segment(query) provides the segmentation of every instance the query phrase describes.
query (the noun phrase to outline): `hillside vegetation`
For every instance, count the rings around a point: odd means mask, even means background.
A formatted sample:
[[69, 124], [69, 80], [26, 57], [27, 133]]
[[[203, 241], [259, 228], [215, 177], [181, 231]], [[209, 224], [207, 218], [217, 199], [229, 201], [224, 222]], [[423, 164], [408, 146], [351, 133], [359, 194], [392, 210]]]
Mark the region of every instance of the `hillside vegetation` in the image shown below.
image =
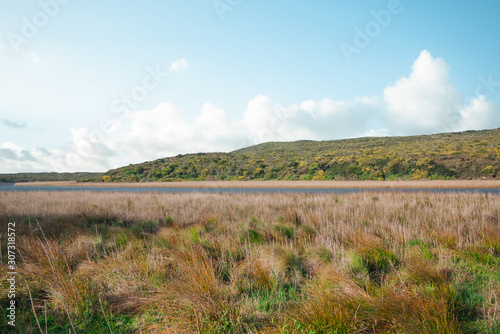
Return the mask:
[[203, 153], [182, 155], [134, 165], [108, 171], [100, 180], [107, 182], [171, 181], [186, 180], [384, 180], [407, 179], [441, 179], [500, 178], [500, 129], [404, 137], [374, 137], [329, 141], [274, 142], [262, 144], [227, 153]]
[[82, 181], [92, 179], [101, 178], [103, 175], [103, 173], [88, 173], [84, 172], [70, 173], [57, 173], [53, 172], [51, 173], [27, 173], [5, 174], [0, 174], [0, 182], [6, 183], [27, 182], [50, 181]]

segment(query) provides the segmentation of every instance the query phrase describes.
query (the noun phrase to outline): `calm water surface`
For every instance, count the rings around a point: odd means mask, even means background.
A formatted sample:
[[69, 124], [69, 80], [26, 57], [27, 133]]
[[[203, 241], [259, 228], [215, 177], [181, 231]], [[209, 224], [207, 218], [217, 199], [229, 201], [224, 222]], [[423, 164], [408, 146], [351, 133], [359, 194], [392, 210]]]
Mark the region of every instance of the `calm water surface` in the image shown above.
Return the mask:
[[73, 191], [110, 192], [123, 192], [138, 193], [149, 192], [172, 193], [321, 193], [343, 194], [350, 193], [354, 193], [368, 191], [425, 192], [436, 193], [474, 193], [493, 194], [500, 195], [500, 189], [496, 188], [486, 189], [471, 189], [459, 188], [445, 189], [437, 188], [419, 189], [415, 188], [399, 189], [381, 189], [359, 188], [346, 189], [330, 188], [316, 189], [318, 188], [178, 188], [156, 187], [75, 187], [67, 186], [63, 187], [55, 186], [17, 186], [13, 184], [4, 183], [0, 183], [0, 192], [27, 191]]

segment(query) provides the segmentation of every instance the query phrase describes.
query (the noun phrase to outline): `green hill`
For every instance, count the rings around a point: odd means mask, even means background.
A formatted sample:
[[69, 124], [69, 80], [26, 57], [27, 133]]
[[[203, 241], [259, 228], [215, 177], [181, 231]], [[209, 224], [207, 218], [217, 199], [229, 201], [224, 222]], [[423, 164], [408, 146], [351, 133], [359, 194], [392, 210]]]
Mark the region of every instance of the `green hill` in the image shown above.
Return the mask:
[[124, 167], [108, 171], [101, 179], [107, 182], [171, 181], [182, 180], [329, 180], [334, 179], [351, 180], [438, 179], [500, 178], [500, 129], [404, 137], [373, 137], [328, 141], [271, 142], [242, 149], [227, 153], [204, 153], [181, 155]]

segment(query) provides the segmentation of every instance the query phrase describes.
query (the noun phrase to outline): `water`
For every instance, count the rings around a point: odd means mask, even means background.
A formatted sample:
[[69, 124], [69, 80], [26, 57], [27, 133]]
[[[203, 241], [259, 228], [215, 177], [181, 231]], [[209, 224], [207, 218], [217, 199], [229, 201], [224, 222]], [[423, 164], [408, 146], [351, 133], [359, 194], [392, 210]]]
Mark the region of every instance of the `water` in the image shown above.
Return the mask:
[[17, 186], [13, 184], [4, 183], [0, 183], [0, 192], [27, 191], [79, 191], [102, 192], [119, 192], [142, 193], [150, 192], [171, 193], [284, 193], [297, 193], [322, 194], [326, 193], [339, 194], [355, 193], [369, 191], [416, 192], [445, 193], [476, 193], [500, 195], [500, 189], [496, 188], [469, 188], [452, 188], [448, 189], [440, 188], [426, 188], [389, 189], [381, 188], [376, 189], [370, 188], [346, 188], [342, 189], [336, 188], [324, 188], [320, 189], [316, 188], [185, 188], [175, 187], [171, 188], [167, 187], [94, 187], [52, 186]]

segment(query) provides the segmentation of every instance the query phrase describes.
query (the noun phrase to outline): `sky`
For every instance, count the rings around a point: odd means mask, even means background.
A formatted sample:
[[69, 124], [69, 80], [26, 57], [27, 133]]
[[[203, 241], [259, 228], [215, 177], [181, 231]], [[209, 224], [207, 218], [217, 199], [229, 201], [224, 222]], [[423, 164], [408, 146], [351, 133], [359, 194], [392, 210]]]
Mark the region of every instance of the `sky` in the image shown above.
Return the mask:
[[462, 0], [314, 0], [304, 1], [198, 0], [101, 1], [91, 0], [0, 0], [0, 173], [33, 172], [101, 172], [122, 166], [180, 154], [203, 152], [225, 152], [269, 141], [328, 140], [369, 136], [400, 136], [498, 128], [500, 124], [500, 46], [498, 42], [500, 2], [495, 0], [466, 1]]

